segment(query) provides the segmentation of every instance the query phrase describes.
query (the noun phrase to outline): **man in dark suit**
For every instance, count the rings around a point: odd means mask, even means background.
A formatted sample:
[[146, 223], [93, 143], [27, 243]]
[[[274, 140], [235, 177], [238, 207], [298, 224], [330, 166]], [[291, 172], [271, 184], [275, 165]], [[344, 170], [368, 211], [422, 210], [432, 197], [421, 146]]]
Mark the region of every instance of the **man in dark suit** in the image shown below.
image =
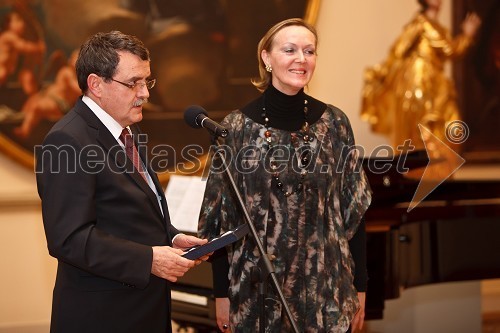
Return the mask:
[[[66, 116], [56, 123], [47, 135], [41, 148], [37, 150], [37, 180], [49, 253], [59, 260], [53, 299], [51, 332], [75, 333], [80, 332], [137, 332], [160, 333], [171, 332], [170, 311], [170, 282], [174, 282], [188, 270], [200, 262], [186, 259], [180, 255], [188, 247], [203, 244], [207, 241], [180, 233], [171, 225], [166, 200], [156, 174], [148, 165], [146, 157], [138, 143], [139, 130], [136, 124], [142, 120], [142, 104], [146, 102], [155, 81], [151, 79], [149, 52], [137, 38], [115, 31], [108, 33], [99, 33], [89, 38], [81, 47], [76, 65], [78, 83], [83, 94]], [[130, 133], [136, 142], [127, 144]]]

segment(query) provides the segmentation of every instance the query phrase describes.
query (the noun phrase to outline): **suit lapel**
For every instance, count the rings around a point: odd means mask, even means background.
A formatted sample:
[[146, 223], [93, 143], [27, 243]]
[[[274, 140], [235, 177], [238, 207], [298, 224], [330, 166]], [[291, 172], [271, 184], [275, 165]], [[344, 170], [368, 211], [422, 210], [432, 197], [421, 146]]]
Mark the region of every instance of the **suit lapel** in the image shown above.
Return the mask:
[[[144, 179], [135, 168], [132, 161], [127, 157], [125, 153], [121, 153], [123, 150], [116, 140], [106, 127], [85, 103], [79, 100], [75, 109], [76, 112], [87, 122], [90, 127], [94, 129], [96, 137], [96, 141], [100, 143], [103, 148], [108, 154], [107, 154], [110, 160], [114, 160], [116, 168], [128, 177], [132, 179], [150, 199], [158, 214], [163, 218], [156, 195], [151, 189]], [[148, 170], [156, 186], [157, 177], [148, 166]], [[163, 196], [162, 198], [162, 205], [165, 200]], [[120, 153], [118, 153], [118, 149], [120, 149]], [[168, 213], [165, 209], [164, 212]]]
[[[170, 225], [170, 220], [169, 216], [168, 207], [164, 193], [163, 189], [155, 171], [152, 168], [147, 155], [147, 149], [138, 149], [139, 154], [142, 160], [146, 166], [148, 172], [160, 197], [160, 203], [162, 207], [164, 220], [166, 225]], [[130, 127], [132, 131], [136, 146], [139, 147], [141, 145], [137, 140], [139, 134], [140, 136], [141, 132], [139, 125], [135, 124]]]

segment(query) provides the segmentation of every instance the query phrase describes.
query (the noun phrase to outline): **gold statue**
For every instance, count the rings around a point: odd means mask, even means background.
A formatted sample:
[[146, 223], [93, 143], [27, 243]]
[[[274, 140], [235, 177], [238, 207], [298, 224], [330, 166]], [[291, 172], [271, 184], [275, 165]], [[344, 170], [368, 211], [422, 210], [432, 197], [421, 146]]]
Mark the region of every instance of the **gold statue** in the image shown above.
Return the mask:
[[394, 149], [410, 138], [412, 145], [419, 149], [425, 149], [419, 129], [418, 124], [425, 126], [430, 132], [443, 141], [445, 140], [446, 125], [450, 122], [461, 118], [456, 103], [456, 93], [453, 83], [444, 73], [444, 65], [447, 60], [464, 54], [471, 44], [482, 20], [474, 13], [469, 13], [463, 22], [461, 34], [452, 39], [446, 28], [437, 21], [441, 0], [419, 0], [422, 9], [404, 28], [402, 33], [393, 45], [385, 62], [369, 68], [365, 70], [361, 117], [369, 122], [374, 132], [388, 136]]

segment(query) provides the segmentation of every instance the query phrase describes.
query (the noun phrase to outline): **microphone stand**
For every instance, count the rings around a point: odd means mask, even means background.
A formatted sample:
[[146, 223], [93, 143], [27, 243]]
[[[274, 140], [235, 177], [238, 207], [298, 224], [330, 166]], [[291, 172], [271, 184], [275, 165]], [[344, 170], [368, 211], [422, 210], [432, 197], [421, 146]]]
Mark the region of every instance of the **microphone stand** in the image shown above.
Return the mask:
[[274, 268], [262, 244], [259, 239], [256, 229], [245, 207], [242, 197], [232, 176], [229, 170], [227, 162], [221, 148], [220, 150], [221, 145], [218, 140], [216, 133], [213, 140], [216, 147], [215, 153], [220, 156], [224, 170], [229, 179], [233, 189], [236, 195], [251, 233], [256, 244], [260, 255], [258, 266], [251, 271], [252, 279], [258, 284], [260, 309], [259, 322], [259, 333], [265, 333], [265, 298], [267, 290], [267, 284], [270, 280], [276, 291], [288, 318], [295, 333], [300, 333], [290, 311], [289, 307], [280, 288], [276, 277]]

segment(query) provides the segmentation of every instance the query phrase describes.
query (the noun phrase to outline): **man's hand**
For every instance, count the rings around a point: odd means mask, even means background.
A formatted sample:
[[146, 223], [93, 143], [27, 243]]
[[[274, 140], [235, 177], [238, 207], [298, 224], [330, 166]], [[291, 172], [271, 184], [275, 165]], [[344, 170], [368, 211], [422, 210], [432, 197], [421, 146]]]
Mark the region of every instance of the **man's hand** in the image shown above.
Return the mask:
[[194, 246], [198, 245], [202, 245], [208, 242], [208, 240], [206, 239], [201, 239], [197, 237], [180, 233], [175, 236], [173, 242], [173, 247], [179, 249], [186, 250]]
[[[173, 247], [177, 249], [181, 249], [185, 251], [194, 246], [206, 244], [209, 241], [206, 239], [202, 239], [194, 236], [182, 234], [177, 234], [179, 235], [176, 235], [173, 241]], [[202, 261], [206, 261], [210, 256], [213, 253], [210, 253], [196, 260], [196, 264], [198, 264]]]
[[151, 273], [159, 277], [175, 283], [178, 278], [183, 276], [188, 270], [196, 265], [196, 262], [182, 257], [183, 251], [179, 249], [177, 249], [167, 246], [156, 246], [152, 248], [153, 252], [153, 259]]

